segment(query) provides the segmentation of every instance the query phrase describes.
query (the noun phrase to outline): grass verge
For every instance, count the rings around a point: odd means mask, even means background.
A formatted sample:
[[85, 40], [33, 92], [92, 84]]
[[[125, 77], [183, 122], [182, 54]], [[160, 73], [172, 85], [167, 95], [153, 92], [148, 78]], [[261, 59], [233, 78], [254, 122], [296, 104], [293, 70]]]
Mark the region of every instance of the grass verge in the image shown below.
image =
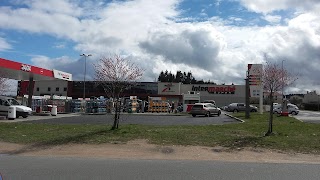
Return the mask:
[[[274, 116], [274, 135], [266, 137], [263, 135], [267, 131], [268, 123], [268, 114], [261, 115], [257, 113], [252, 113], [250, 119], [246, 119], [246, 123], [221, 125], [191, 126], [160, 126], [138, 125], [120, 125], [120, 129], [113, 131], [110, 130], [111, 126], [107, 125], [63, 125], [41, 124], [17, 123], [0, 123], [0, 141], [27, 144], [34, 144], [38, 146], [51, 146], [60, 144], [75, 143], [87, 143], [92, 144], [125, 142], [135, 139], [147, 139], [152, 143], [166, 145], [182, 145], [221, 146], [230, 148], [257, 147], [275, 149], [284, 151], [308, 153], [319, 154], [320, 144], [320, 124], [311, 124], [303, 123], [291, 117], [278, 117]], [[244, 113], [237, 113], [233, 115], [244, 120]]]

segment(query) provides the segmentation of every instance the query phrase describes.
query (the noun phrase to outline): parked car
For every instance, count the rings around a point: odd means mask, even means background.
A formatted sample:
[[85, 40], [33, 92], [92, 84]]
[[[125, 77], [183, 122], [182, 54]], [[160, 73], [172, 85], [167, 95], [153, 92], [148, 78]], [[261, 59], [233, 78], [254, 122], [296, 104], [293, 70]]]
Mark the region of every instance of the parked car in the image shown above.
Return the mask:
[[203, 103], [210, 103], [214, 105], [215, 107], [216, 105], [216, 104], [214, 100], [204, 100]]
[[16, 99], [9, 97], [4, 96], [0, 96], [0, 114], [6, 116], [8, 115], [8, 111], [10, 106], [12, 106], [16, 107], [16, 117], [23, 116], [21, 117], [26, 118], [32, 113], [32, 109], [29, 107], [21, 105]]
[[[288, 103], [290, 104], [287, 104], [288, 113], [294, 115], [300, 114], [299, 113], [299, 109], [296, 105], [292, 104]], [[282, 104], [277, 105], [273, 110], [273, 113], [276, 113], [281, 114], [282, 110]]]
[[216, 114], [214, 115], [220, 116], [221, 112], [221, 109], [210, 103], [197, 103], [195, 104], [194, 104], [189, 113], [190, 115], [191, 113], [194, 118], [197, 115], [204, 115], [208, 117], [211, 117], [209, 116]]
[[[244, 111], [246, 110], [246, 106], [245, 103], [233, 103], [229, 104], [227, 108], [225, 109], [229, 112], [237, 112]], [[256, 106], [250, 105], [249, 104], [250, 112], [257, 112], [258, 110], [258, 108]]]

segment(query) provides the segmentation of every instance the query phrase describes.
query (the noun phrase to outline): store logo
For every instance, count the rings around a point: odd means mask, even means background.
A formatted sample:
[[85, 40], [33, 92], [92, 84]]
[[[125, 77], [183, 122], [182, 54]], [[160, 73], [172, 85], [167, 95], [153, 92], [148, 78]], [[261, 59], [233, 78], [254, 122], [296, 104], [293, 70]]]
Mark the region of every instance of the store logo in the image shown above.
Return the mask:
[[69, 74], [65, 74], [60, 72], [57, 74], [62, 77], [64, 79], [70, 79], [70, 75]]
[[236, 88], [235, 86], [213, 86], [209, 87], [203, 86], [194, 86], [194, 84], [192, 87], [192, 91], [207, 91], [208, 93], [217, 94], [235, 94]]
[[164, 85], [166, 87], [161, 91], [164, 92], [174, 92], [176, 91], [170, 89], [174, 86], [172, 83], [171, 83]]
[[31, 66], [30, 65], [22, 64], [21, 65], [21, 70], [24, 71], [30, 72], [31, 70]]

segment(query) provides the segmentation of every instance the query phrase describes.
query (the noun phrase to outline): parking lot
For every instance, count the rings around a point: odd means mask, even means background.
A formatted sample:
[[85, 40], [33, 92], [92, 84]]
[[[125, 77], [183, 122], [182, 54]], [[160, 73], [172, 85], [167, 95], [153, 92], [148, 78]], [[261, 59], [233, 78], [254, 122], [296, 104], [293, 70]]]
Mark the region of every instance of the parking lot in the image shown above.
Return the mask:
[[299, 120], [303, 122], [310, 123], [320, 123], [320, 112], [310, 111], [308, 111], [300, 110], [299, 114], [294, 116], [292, 116]]
[[[193, 117], [190, 115], [182, 115], [176, 116], [178, 115], [155, 113], [144, 114], [121, 114], [120, 119], [120, 124], [131, 124], [154, 125], [158, 125], [162, 126], [171, 125], [208, 125], [221, 124], [240, 123], [236, 120], [227, 116], [223, 113], [219, 116], [206, 117], [202, 116]], [[0, 122], [13, 122], [36, 123], [62, 124], [107, 124], [112, 125], [114, 116], [112, 114], [98, 115], [92, 115], [70, 114], [59, 114], [56, 116], [31, 116], [25, 119], [21, 118], [13, 120], [6, 120]]]

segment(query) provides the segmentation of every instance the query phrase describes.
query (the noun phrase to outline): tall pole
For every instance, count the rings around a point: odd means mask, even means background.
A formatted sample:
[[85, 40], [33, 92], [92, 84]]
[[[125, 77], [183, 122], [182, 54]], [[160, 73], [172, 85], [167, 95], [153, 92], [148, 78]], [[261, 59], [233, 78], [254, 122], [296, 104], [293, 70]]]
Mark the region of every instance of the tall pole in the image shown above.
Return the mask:
[[83, 85], [84, 83], [83, 88], [83, 100], [85, 100], [85, 86], [86, 78], [85, 80], [86, 74], [86, 58], [93, 55], [89, 54], [82, 54], [79, 56], [83, 56], [85, 61], [84, 66], [84, 76]]
[[245, 118], [248, 119], [250, 118], [250, 105], [249, 107], [250, 101], [250, 96], [249, 98], [250, 94], [249, 81], [249, 71], [247, 71], [247, 75], [245, 76], [247, 76], [245, 80], [245, 86], [246, 86], [245, 90], [246, 88], [245, 93], [245, 99], [246, 105]]
[[282, 66], [281, 70], [282, 70], [281, 72], [282, 84], [281, 83], [282, 87], [282, 104], [284, 100], [284, 79], [283, 75], [284, 77], [283, 71], [284, 71], [283, 64], [285, 60], [282, 60]]
[[319, 110], [319, 97], [320, 95], [318, 95], [318, 112]]

